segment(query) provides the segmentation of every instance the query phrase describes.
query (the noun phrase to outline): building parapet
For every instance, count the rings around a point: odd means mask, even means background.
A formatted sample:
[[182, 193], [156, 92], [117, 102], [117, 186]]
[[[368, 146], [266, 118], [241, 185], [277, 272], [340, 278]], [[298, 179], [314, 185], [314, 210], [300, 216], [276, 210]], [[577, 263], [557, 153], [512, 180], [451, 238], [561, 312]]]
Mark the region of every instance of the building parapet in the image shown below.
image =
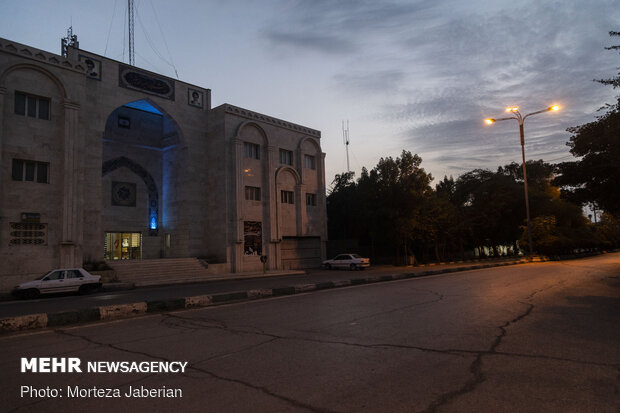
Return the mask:
[[320, 139], [321, 135], [320, 131], [299, 125], [279, 119], [255, 112], [229, 104], [223, 104], [226, 113], [232, 114], [246, 118], [271, 124], [315, 137]]
[[86, 69], [81, 62], [76, 62], [61, 56], [5, 39], [0, 38], [0, 51], [36, 61], [51, 64], [66, 69], [72, 70], [81, 73], [85, 73]]

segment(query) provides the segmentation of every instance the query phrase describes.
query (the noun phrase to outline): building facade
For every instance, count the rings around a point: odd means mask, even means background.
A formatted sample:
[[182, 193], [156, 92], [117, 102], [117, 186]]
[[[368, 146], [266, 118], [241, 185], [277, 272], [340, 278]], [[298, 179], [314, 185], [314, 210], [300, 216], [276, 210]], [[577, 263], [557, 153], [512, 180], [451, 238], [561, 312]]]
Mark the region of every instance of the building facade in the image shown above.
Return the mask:
[[57, 55], [0, 38], [0, 288], [4, 290], [18, 282], [53, 268], [81, 266], [86, 262], [198, 257], [227, 273], [262, 270], [261, 256], [267, 256], [267, 269], [293, 269], [317, 266], [325, 255], [326, 227], [324, 154], [321, 150], [319, 131], [227, 104], [211, 108], [211, 91], [69, 46], [64, 55]]

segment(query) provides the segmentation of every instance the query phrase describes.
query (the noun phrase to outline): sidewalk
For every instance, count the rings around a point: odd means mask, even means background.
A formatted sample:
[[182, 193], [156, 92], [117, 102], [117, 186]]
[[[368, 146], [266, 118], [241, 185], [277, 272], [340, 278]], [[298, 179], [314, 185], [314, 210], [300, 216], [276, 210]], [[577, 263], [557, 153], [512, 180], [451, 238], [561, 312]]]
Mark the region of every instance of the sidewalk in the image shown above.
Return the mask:
[[[67, 311], [49, 311], [32, 314], [26, 310], [21, 314], [0, 319], [0, 334], [28, 330], [134, 317], [150, 313], [204, 307], [245, 300], [249, 300], [302, 293], [319, 290], [412, 278], [479, 269], [546, 261], [551, 259], [544, 257], [537, 257], [530, 259], [512, 257], [466, 262], [444, 263], [431, 266], [409, 267], [376, 266], [364, 271], [323, 270], [299, 271], [278, 271], [263, 273], [259, 272], [223, 275], [215, 275], [209, 282], [214, 283], [218, 281], [248, 280], [243, 289], [230, 289], [208, 294], [194, 294], [194, 291], [210, 285], [201, 280], [201, 284], [191, 284], [186, 287], [180, 286], [184, 291], [164, 299], [144, 300], [135, 300], [131, 302], [98, 306]], [[118, 291], [134, 287], [121, 283], [109, 283], [104, 286], [106, 291]], [[303, 276], [303, 283], [296, 280], [283, 280], [278, 284], [279, 276], [294, 275]], [[146, 293], [148, 289], [135, 289], [138, 294], [142, 291]], [[588, 255], [579, 255], [571, 258], [581, 258]]]

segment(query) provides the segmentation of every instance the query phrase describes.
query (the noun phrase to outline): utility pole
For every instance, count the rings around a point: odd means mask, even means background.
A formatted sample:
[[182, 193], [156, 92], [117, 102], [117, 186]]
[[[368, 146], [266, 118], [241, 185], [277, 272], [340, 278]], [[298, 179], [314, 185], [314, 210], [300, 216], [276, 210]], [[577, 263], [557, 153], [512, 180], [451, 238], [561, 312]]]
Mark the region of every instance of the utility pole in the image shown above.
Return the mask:
[[133, 0], [128, 0], [128, 33], [129, 55], [129, 63], [131, 66], [135, 66], [135, 62], [134, 39], [134, 4]]
[[346, 130], [345, 128], [345, 124], [343, 119], [342, 123], [343, 133], [343, 142], [345, 146], [346, 150], [347, 170], [347, 172], [350, 172], [349, 155], [349, 146], [350, 142], [349, 135], [349, 122], [347, 119], [346, 124]]

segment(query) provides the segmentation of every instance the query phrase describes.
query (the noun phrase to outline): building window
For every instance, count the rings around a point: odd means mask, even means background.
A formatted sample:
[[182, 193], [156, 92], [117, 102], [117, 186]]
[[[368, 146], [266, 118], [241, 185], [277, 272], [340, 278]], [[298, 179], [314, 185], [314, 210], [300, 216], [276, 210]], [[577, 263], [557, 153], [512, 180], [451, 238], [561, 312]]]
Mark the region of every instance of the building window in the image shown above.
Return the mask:
[[262, 223], [258, 221], [244, 221], [244, 254], [258, 256], [262, 255]]
[[306, 193], [306, 205], [311, 206], [316, 206], [316, 194], [312, 193]]
[[260, 158], [260, 145], [252, 143], [246, 142], [244, 142], [244, 153], [246, 158], [251, 158], [259, 160]]
[[15, 91], [14, 113], [19, 115], [42, 119], [49, 120], [50, 118], [50, 99], [26, 94]]
[[28, 223], [20, 222], [18, 223], [10, 223], [9, 245], [47, 245], [47, 224], [43, 223]]
[[308, 169], [316, 170], [316, 158], [313, 156], [309, 155], [305, 155], [304, 158], [305, 167]]
[[280, 149], [279, 153], [280, 155], [280, 163], [282, 164], [289, 165], [293, 165], [293, 152], [288, 150]]
[[26, 181], [42, 183], [49, 183], [48, 176], [49, 178], [49, 163], [17, 159], [12, 159], [12, 179], [16, 181]]
[[140, 232], [128, 233], [120, 233], [106, 232], [104, 240], [104, 259], [109, 260], [142, 259], [142, 235]]
[[123, 128], [130, 129], [131, 127], [131, 122], [130, 118], [126, 117], [119, 116], [118, 119], [118, 127]]
[[288, 191], [282, 190], [281, 193], [281, 202], [284, 203], [290, 204], [294, 204], [294, 194], [292, 191]]
[[245, 186], [245, 199], [247, 200], [256, 201], [260, 201], [261, 199], [261, 188], [259, 187]]

